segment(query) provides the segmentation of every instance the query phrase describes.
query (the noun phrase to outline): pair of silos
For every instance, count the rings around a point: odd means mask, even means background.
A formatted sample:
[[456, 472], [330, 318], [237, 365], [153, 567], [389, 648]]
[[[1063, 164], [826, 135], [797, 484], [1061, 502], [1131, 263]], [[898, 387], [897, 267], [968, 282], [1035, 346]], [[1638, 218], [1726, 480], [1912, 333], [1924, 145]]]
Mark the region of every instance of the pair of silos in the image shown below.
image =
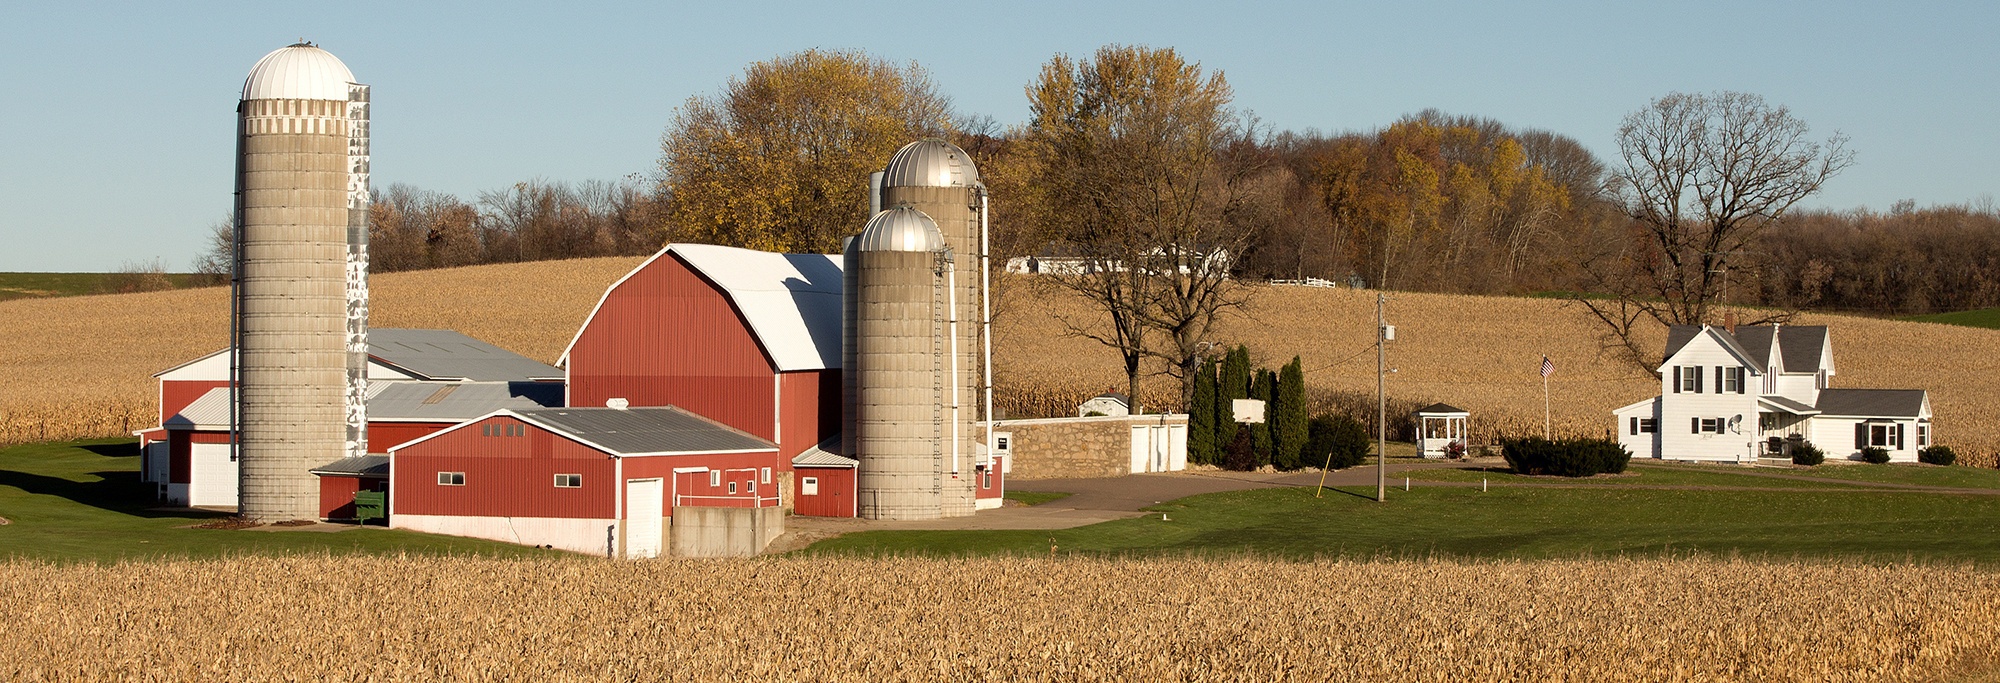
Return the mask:
[[883, 206], [845, 250], [844, 418], [843, 449], [858, 460], [857, 505], [862, 518], [923, 519], [972, 515], [974, 511], [976, 471], [986, 462], [983, 392], [987, 384], [986, 349], [985, 251], [981, 221], [984, 197], [976, 168], [964, 151], [941, 140], [929, 139], [908, 144], [894, 155], [876, 183], [871, 181], [871, 205]]
[[270, 52], [256, 63], [246, 79], [238, 108], [232, 370], [238, 393], [233, 421], [239, 467], [238, 512], [257, 521], [318, 518], [318, 485], [311, 469], [345, 457], [366, 455], [365, 411], [367, 302], [368, 124], [369, 92], [335, 56], [307, 42]]

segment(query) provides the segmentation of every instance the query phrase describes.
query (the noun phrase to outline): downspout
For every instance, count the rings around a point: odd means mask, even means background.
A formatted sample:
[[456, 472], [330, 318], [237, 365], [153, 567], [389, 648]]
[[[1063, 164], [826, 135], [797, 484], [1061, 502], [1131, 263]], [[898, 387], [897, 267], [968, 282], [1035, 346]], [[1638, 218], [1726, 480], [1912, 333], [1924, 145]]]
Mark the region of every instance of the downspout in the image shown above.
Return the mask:
[[982, 364], [984, 377], [983, 411], [987, 460], [985, 464], [990, 469], [995, 450], [994, 425], [991, 323], [989, 213], [989, 195], [986, 187], [981, 183], [977, 185], [980, 203], [980, 246], [982, 325], [983, 360]]

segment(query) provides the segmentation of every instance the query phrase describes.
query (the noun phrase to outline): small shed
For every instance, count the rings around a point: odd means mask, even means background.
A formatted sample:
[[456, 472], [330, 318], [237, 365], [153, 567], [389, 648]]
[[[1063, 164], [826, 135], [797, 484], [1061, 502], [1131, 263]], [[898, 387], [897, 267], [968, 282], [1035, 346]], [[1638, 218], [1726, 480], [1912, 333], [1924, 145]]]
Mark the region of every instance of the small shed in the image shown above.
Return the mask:
[[1466, 410], [1442, 403], [1435, 403], [1414, 412], [1417, 445], [1422, 456], [1428, 458], [1442, 458], [1447, 456], [1453, 443], [1461, 447], [1467, 446], [1469, 414]]
[[792, 458], [791, 462], [795, 472], [794, 513], [803, 516], [838, 517], [856, 517], [856, 470], [860, 461], [837, 454], [839, 438], [826, 441]]
[[1122, 393], [1108, 392], [1085, 401], [1078, 406], [1078, 417], [1114, 416], [1126, 416], [1130, 414], [1130, 399]]

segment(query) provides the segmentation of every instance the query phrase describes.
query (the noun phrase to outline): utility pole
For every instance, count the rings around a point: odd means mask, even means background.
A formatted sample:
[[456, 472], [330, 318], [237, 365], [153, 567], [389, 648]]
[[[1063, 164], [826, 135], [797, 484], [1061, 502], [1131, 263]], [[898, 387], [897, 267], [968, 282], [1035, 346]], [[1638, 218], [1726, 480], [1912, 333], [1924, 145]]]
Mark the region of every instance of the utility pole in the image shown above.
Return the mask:
[[1386, 369], [1385, 343], [1390, 333], [1384, 319], [1384, 307], [1386, 300], [1386, 294], [1378, 291], [1377, 304], [1378, 393], [1378, 489], [1376, 502], [1386, 501], [1386, 406], [1385, 383]]

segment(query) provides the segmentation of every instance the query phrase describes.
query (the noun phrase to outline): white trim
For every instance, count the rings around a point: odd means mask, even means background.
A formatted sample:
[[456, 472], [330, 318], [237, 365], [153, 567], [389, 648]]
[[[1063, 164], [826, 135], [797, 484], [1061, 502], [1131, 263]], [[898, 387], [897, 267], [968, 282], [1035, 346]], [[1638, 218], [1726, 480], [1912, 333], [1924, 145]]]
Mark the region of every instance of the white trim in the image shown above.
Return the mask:
[[701, 472], [708, 472], [711, 468], [704, 466], [699, 467], [676, 467], [672, 470], [674, 474]]
[[152, 375], [155, 378], [160, 378], [165, 375], [208, 359], [215, 356], [229, 353], [231, 348], [225, 348], [218, 351], [209, 353], [189, 361], [184, 362]]

